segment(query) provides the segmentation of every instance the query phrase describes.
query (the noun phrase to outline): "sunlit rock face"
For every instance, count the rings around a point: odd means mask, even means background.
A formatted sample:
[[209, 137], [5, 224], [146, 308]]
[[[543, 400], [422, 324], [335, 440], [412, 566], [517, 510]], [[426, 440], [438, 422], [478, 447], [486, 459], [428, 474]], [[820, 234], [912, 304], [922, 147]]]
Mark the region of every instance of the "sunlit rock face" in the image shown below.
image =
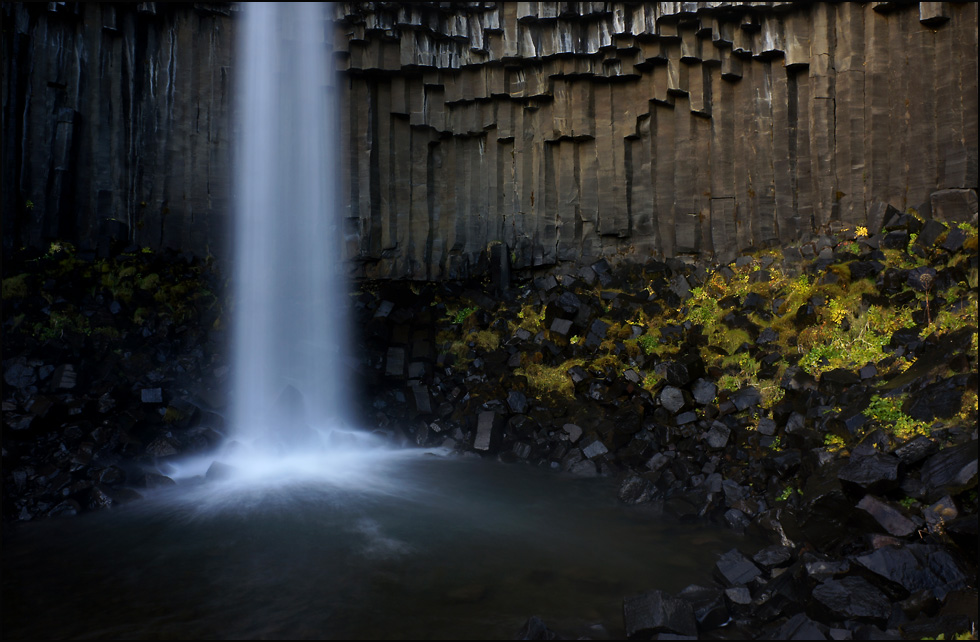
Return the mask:
[[[975, 3], [813, 3], [528, 3], [334, 3], [323, 28], [333, 33], [335, 67], [344, 77], [339, 124], [347, 254], [363, 277], [446, 279], [485, 271], [488, 246], [503, 242], [515, 269], [588, 259], [691, 255], [730, 258], [746, 248], [787, 242], [828, 226], [881, 225], [886, 208], [928, 207], [941, 220], [973, 219], [977, 211], [977, 7]], [[223, 233], [230, 200], [234, 60], [232, 52], [242, 21], [238, 5], [151, 3], [132, 5], [7, 3], [4, 66], [3, 221], [7, 246], [61, 236], [94, 247], [108, 237], [220, 256], [228, 253]]]

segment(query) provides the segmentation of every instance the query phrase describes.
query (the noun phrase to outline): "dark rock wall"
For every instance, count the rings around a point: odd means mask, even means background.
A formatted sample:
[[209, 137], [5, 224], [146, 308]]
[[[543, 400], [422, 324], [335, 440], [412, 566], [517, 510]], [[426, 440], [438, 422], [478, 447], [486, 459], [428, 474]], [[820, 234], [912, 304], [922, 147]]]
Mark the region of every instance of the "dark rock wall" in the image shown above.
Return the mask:
[[839, 3], [516, 3], [349, 4], [338, 10], [344, 21], [338, 42], [347, 41], [349, 56], [341, 64], [350, 77], [344, 130], [349, 137], [350, 215], [359, 227], [359, 252], [369, 276], [456, 277], [472, 271], [487, 244], [505, 242], [517, 269], [600, 255], [645, 257], [709, 252], [724, 260], [747, 248], [786, 242], [825, 227], [878, 224], [886, 203], [902, 209], [928, 203], [949, 218], [975, 217], [977, 177], [977, 4]]
[[174, 247], [203, 255], [222, 252], [230, 213], [232, 70], [234, 34], [230, 5], [151, 3], [3, 3], [3, 234], [5, 251], [19, 245], [37, 246], [52, 238], [70, 239], [91, 247], [110, 237], [153, 247]]
[[[977, 209], [977, 5], [973, 3], [479, 3], [335, 3], [333, 32], [338, 70], [346, 76], [341, 123], [349, 250], [363, 276], [438, 279], [471, 275], [483, 269], [487, 246], [503, 242], [516, 269], [584, 259], [712, 254], [724, 260], [748, 248], [784, 242], [830, 226], [878, 225], [886, 207], [929, 206], [936, 218], [975, 218]], [[151, 246], [225, 255], [232, 165], [235, 5], [159, 3], [123, 4], [3, 4], [3, 220], [5, 249], [59, 237], [94, 246], [111, 234]]]

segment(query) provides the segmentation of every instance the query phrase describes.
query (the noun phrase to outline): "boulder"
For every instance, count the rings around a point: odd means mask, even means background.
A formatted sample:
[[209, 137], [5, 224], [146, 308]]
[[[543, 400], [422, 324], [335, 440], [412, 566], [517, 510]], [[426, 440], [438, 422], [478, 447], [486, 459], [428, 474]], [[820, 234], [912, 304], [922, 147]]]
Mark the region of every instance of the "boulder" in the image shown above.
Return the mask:
[[725, 586], [732, 587], [745, 585], [760, 575], [762, 571], [747, 557], [736, 549], [732, 549], [720, 557], [715, 566], [715, 575]]
[[854, 561], [862, 567], [884, 581], [890, 590], [904, 596], [920, 590], [930, 591], [942, 600], [948, 592], [967, 587], [969, 581], [969, 577], [945, 548], [939, 546], [923, 544], [910, 544], [897, 546], [885, 546], [865, 555], [855, 556]]
[[909, 536], [918, 530], [919, 524], [910, 519], [901, 511], [895, 507], [871, 495], [867, 495], [857, 504], [857, 508], [862, 510], [869, 514], [875, 521], [887, 534], [899, 537]]
[[828, 579], [813, 589], [812, 595], [815, 603], [830, 617], [835, 620], [847, 620], [852, 619], [885, 623], [891, 612], [891, 605], [887, 596], [862, 577], [858, 576], [847, 576], [838, 580]]
[[624, 620], [627, 638], [648, 638], [653, 635], [661, 633], [689, 636], [697, 636], [697, 624], [691, 604], [681, 599], [672, 597], [659, 590], [654, 590], [636, 596], [624, 598]]
[[862, 457], [853, 456], [838, 472], [838, 478], [844, 486], [863, 493], [882, 494], [898, 487], [899, 483], [899, 471], [900, 461], [896, 456], [880, 453]]
[[977, 486], [978, 441], [972, 440], [960, 445], [947, 448], [931, 456], [923, 462], [920, 474], [921, 480], [925, 486], [927, 495], [930, 501], [935, 501], [947, 494], [954, 495]]

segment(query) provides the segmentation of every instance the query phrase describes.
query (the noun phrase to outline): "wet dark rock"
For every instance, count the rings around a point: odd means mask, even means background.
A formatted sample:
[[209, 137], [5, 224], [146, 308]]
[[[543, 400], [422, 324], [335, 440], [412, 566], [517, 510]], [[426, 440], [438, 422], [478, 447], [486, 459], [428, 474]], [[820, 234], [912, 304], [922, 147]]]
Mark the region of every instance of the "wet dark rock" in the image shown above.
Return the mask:
[[958, 252], [961, 250], [966, 239], [966, 234], [958, 228], [952, 228], [947, 235], [941, 246], [945, 251], [952, 253]]
[[816, 307], [810, 301], [799, 306], [794, 317], [794, 323], [798, 330], [817, 324], [819, 320]]
[[688, 411], [683, 413], [678, 414], [675, 418], [675, 425], [681, 426], [695, 422], [698, 418], [696, 413], [692, 411]]
[[905, 249], [909, 241], [909, 234], [907, 230], [898, 229], [889, 232], [880, 240], [880, 247], [883, 249]]
[[857, 505], [857, 508], [868, 513], [883, 530], [888, 534], [900, 537], [904, 537], [912, 534], [918, 530], [919, 524], [911, 520], [898, 509], [870, 495], [865, 495]]
[[852, 281], [868, 278], [869, 279], [876, 278], [879, 273], [884, 269], [884, 265], [878, 261], [871, 260], [869, 261], [854, 261], [849, 264]]
[[791, 562], [793, 558], [793, 549], [780, 544], [775, 544], [759, 550], [752, 558], [752, 562], [766, 569], [770, 569], [784, 566]]
[[722, 322], [731, 329], [738, 329], [746, 331], [749, 335], [750, 339], [753, 341], [759, 336], [760, 330], [758, 326], [746, 315], [739, 312], [733, 311], [724, 316]]
[[837, 368], [823, 373], [820, 379], [820, 384], [828, 384], [843, 388], [860, 383], [860, 376], [852, 371], [842, 368]]
[[474, 450], [489, 452], [495, 451], [499, 445], [502, 429], [502, 420], [499, 414], [492, 411], [483, 411], [478, 414], [476, 432], [473, 443]]
[[11, 431], [24, 431], [28, 430], [36, 417], [32, 414], [11, 413], [4, 413], [3, 418], [4, 423]]
[[691, 604], [698, 629], [702, 632], [715, 630], [724, 626], [729, 623], [731, 616], [725, 598], [724, 592], [719, 588], [690, 585], [677, 594], [677, 597]]
[[69, 390], [75, 388], [77, 381], [77, 374], [72, 364], [63, 364], [55, 369], [52, 374], [51, 379], [50, 386], [53, 391], [60, 390]]
[[923, 544], [910, 544], [905, 546], [886, 546], [867, 554], [854, 557], [855, 562], [885, 582], [883, 586], [903, 599], [912, 593], [921, 590], [928, 590], [942, 600], [948, 592], [967, 587], [969, 579], [948, 551], [939, 546]]
[[742, 511], [735, 508], [729, 508], [723, 515], [724, 522], [733, 530], [738, 532], [742, 532], [751, 524], [751, 520]]
[[816, 611], [823, 611], [831, 618], [837, 620], [855, 619], [882, 622], [886, 621], [892, 611], [888, 597], [861, 576], [847, 576], [838, 580], [829, 579], [814, 588], [812, 595], [816, 606]]
[[755, 342], [759, 345], [766, 345], [778, 341], [779, 336], [777, 332], [770, 327], [766, 327], [759, 335]]
[[583, 454], [586, 458], [591, 459], [607, 453], [608, 449], [602, 441], [597, 437], [592, 436], [582, 440], [580, 447]]
[[933, 639], [953, 640], [958, 635], [970, 630], [974, 624], [973, 620], [967, 615], [950, 615], [944, 616], [924, 618], [902, 625], [900, 629], [904, 639], [916, 639], [920, 640]]
[[786, 390], [795, 392], [804, 391], [814, 391], [818, 389], [817, 379], [798, 366], [791, 366], [786, 369], [779, 385]]
[[851, 564], [848, 560], [828, 559], [815, 556], [811, 554], [805, 554], [800, 557], [806, 573], [813, 581], [822, 582], [833, 577], [840, 577], [848, 573], [851, 568]]
[[830, 628], [809, 618], [804, 613], [797, 613], [779, 625], [769, 633], [768, 639], [783, 640], [816, 640], [839, 639], [830, 636]]
[[657, 494], [657, 490], [656, 486], [644, 477], [636, 475], [630, 475], [621, 482], [618, 493], [619, 500], [627, 504], [637, 504], [650, 501], [655, 498]]
[[512, 412], [522, 414], [526, 411], [528, 402], [526, 395], [522, 392], [517, 390], [512, 390], [508, 393], [507, 402]]
[[721, 556], [715, 566], [715, 576], [727, 586], [732, 587], [747, 584], [761, 574], [761, 570], [748, 558], [735, 548]]
[[86, 507], [90, 510], [100, 510], [108, 508], [112, 506], [113, 502], [112, 498], [102, 489], [97, 486], [93, 486], [87, 494]]
[[934, 246], [938, 240], [948, 229], [946, 225], [939, 221], [933, 219], [929, 219], [924, 222], [916, 240], [916, 245], [926, 248], [930, 248]]
[[919, 335], [918, 330], [907, 328], [902, 328], [895, 331], [891, 337], [888, 345], [892, 348], [904, 348], [906, 354], [911, 354], [922, 345]]
[[758, 389], [752, 386], [744, 386], [733, 394], [730, 399], [738, 411], [743, 411], [753, 406], [760, 404], [762, 400], [761, 394]]
[[677, 413], [685, 406], [685, 400], [683, 391], [677, 387], [668, 385], [661, 390], [659, 398], [661, 405], [671, 413]]
[[978, 517], [976, 513], [956, 518], [950, 521], [944, 521], [937, 524], [935, 530], [945, 532], [964, 553], [974, 566], [977, 564], [977, 551], [976, 544], [978, 540]]
[[549, 329], [553, 332], [562, 336], [567, 336], [571, 330], [573, 324], [570, 320], [555, 318], [552, 322]]
[[428, 414], [432, 412], [431, 404], [431, 400], [427, 386], [420, 384], [415, 384], [410, 386], [415, 408], [419, 413]]
[[112, 465], [105, 468], [93, 469], [88, 475], [94, 482], [108, 486], [113, 486], [124, 483], [127, 477], [126, 472], [118, 466]]
[[921, 421], [930, 422], [938, 418], [949, 418], [954, 416], [960, 411], [962, 404], [962, 391], [948, 380], [929, 385], [920, 390], [910, 394], [902, 408], [903, 412], [913, 418]]
[[29, 364], [26, 359], [22, 357], [18, 357], [10, 362], [4, 362], [4, 382], [9, 386], [20, 389], [26, 388], [34, 384], [38, 379], [37, 369], [33, 364]]
[[947, 494], [955, 495], [960, 492], [977, 486], [977, 470], [978, 444], [975, 440], [960, 445], [947, 448], [931, 456], [922, 463], [920, 478], [926, 488], [927, 495], [930, 501], [934, 501]]
[[838, 471], [838, 478], [845, 486], [860, 492], [880, 495], [899, 487], [899, 472], [900, 460], [892, 455], [876, 453], [865, 457], [853, 457]]
[[697, 352], [689, 352], [665, 364], [664, 375], [670, 385], [680, 387], [684, 387], [699, 377], [703, 376], [705, 372], [705, 368], [704, 361]]
[[512, 447], [511, 451], [518, 460], [527, 461], [531, 456], [533, 452], [533, 445], [526, 442], [515, 442]]
[[161, 388], [145, 388], [140, 391], [141, 400], [143, 403], [158, 404], [163, 402], [163, 394]]
[[579, 440], [583, 433], [583, 429], [577, 425], [569, 423], [563, 425], [562, 429], [570, 442], [574, 444]]
[[717, 393], [717, 386], [712, 382], [702, 378], [698, 378], [691, 386], [691, 392], [695, 402], [703, 406], [713, 403]]
[[731, 612], [738, 617], [743, 617], [749, 615], [752, 609], [752, 597], [751, 592], [746, 586], [736, 586], [724, 590], [726, 604]]
[[893, 454], [906, 466], [917, 463], [935, 452], [939, 449], [939, 444], [930, 438], [920, 435], [896, 449]]
[[777, 427], [776, 423], [773, 419], [766, 417], [759, 419], [757, 430], [761, 435], [771, 436], [775, 435]]
[[589, 327], [589, 330], [583, 345], [590, 349], [596, 349], [605, 339], [610, 325], [598, 319], [595, 319]]
[[74, 516], [82, 511], [82, 506], [75, 500], [70, 498], [59, 502], [46, 511], [46, 517], [65, 517]]
[[145, 451], [147, 455], [158, 458], [169, 457], [180, 453], [180, 445], [172, 438], [163, 436], [155, 439], [147, 445]]
[[595, 463], [588, 459], [579, 459], [568, 464], [564, 469], [571, 474], [580, 477], [595, 477], [599, 474], [598, 469]]
[[781, 478], [785, 478], [794, 473], [799, 469], [802, 461], [802, 453], [797, 449], [790, 448], [778, 451], [765, 460], [765, 466], [774, 472]]
[[727, 445], [732, 431], [723, 423], [718, 421], [714, 421], [705, 436], [705, 442], [710, 449], [717, 450], [721, 450]]
[[691, 604], [681, 599], [671, 597], [659, 589], [624, 599], [624, 620], [627, 637], [633, 639], [642, 637], [646, 638], [659, 633], [671, 633], [679, 635], [697, 636], [697, 624]]
[[669, 290], [673, 293], [682, 301], [687, 300], [691, 294], [691, 287], [687, 278], [681, 274], [677, 274], [669, 280]]

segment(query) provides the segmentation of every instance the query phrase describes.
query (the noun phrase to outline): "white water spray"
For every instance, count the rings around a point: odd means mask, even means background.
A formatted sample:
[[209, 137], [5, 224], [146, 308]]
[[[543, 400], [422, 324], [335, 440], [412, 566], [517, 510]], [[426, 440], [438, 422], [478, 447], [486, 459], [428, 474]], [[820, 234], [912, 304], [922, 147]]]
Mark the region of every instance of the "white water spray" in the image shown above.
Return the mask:
[[[239, 62], [239, 146], [236, 178], [235, 323], [231, 424], [239, 441], [252, 445], [252, 455], [278, 461], [286, 471], [314, 453], [338, 449], [336, 443], [351, 419], [344, 382], [347, 378], [344, 351], [349, 342], [346, 318], [347, 296], [341, 268], [342, 229], [336, 196], [336, 116], [332, 101], [334, 77], [324, 4], [318, 3], [245, 3]], [[264, 469], [253, 461], [249, 468]]]

